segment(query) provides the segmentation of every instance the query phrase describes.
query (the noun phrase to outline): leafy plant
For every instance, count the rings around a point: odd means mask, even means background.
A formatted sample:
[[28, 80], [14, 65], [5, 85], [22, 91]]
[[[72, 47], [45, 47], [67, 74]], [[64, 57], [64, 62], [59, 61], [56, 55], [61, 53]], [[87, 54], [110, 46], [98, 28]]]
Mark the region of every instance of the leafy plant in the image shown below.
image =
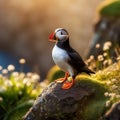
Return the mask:
[[[0, 74], [0, 119], [5, 120], [13, 120], [13, 118], [9, 116], [13, 115], [18, 112], [19, 114], [17, 115], [19, 115], [16, 120], [21, 119], [22, 115], [33, 105], [34, 101], [34, 100], [40, 93], [42, 89], [42, 88], [39, 82], [40, 78], [40, 76], [38, 74], [34, 73], [15, 72], [15, 66], [9, 64], [7, 69], [3, 69], [0, 66], [2, 74]], [[23, 109], [25, 110], [23, 114], [19, 113], [19, 112], [22, 108]], [[22, 60], [22, 69], [25, 62], [24, 60], [24, 64]]]

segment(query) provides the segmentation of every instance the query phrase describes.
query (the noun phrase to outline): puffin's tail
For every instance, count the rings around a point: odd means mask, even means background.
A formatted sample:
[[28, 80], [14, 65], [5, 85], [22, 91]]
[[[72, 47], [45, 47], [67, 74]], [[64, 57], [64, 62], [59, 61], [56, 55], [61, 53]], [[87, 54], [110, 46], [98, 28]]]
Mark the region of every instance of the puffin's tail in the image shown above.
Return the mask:
[[90, 75], [91, 74], [95, 74], [95, 72], [91, 70], [86, 66], [85, 66], [83, 70], [84, 72]]

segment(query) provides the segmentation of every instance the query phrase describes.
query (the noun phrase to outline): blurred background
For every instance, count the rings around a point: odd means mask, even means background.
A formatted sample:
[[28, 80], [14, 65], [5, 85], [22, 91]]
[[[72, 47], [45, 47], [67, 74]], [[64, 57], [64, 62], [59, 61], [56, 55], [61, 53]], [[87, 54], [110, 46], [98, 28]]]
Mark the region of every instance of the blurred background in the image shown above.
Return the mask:
[[0, 65], [4, 67], [5, 68], [8, 64], [12, 64], [15, 65], [17, 70], [19, 70], [19, 62], [18, 62], [20, 58], [25, 58], [27, 63], [27, 64], [25, 68], [26, 73], [28, 71], [36, 72], [40, 73], [42, 79], [44, 79], [48, 71], [54, 64], [51, 56], [51, 52], [54, 45], [54, 44], [48, 42], [48, 37], [51, 32], [55, 29], [59, 27], [66, 28], [68, 31], [70, 35], [70, 42], [73, 47], [79, 52], [84, 59], [85, 59], [88, 52], [89, 45], [93, 35], [93, 27], [96, 16], [96, 9], [98, 5], [102, 0], [94, 0], [90, 1], [86, 0], [50, 0], [52, 1], [46, 0], [0, 0]]

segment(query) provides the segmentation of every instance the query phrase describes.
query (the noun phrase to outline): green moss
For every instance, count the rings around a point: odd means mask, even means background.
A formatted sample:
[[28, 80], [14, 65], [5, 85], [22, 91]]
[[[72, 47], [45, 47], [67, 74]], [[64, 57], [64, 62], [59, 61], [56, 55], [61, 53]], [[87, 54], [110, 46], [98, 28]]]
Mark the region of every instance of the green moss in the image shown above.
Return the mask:
[[[95, 97], [96, 99], [100, 99], [101, 98], [102, 100], [101, 96], [104, 97], [102, 96], [107, 89], [108, 89], [105, 84], [104, 82], [91, 78], [93, 77], [80, 75], [76, 78], [76, 80], [80, 80], [79, 84], [81, 84], [78, 86], [84, 87], [95, 90]], [[99, 94], [96, 93], [100, 92], [99, 93]]]
[[120, 0], [106, 0], [104, 1], [100, 4], [98, 8], [99, 12], [100, 15], [103, 16], [116, 16], [116, 17], [120, 16]]
[[79, 86], [91, 89], [92, 90], [93, 88], [94, 92], [95, 92], [93, 96], [90, 97], [92, 98], [88, 98], [85, 103], [85, 104], [82, 105], [83, 110], [82, 111], [81, 113], [80, 111], [80, 116], [82, 116], [83, 120], [98, 120], [98, 118], [100, 118], [105, 110], [106, 109], [105, 104], [108, 99], [108, 98], [105, 97], [104, 94], [108, 89], [109, 88], [104, 85], [106, 84], [102, 82], [94, 79], [91, 78], [93, 77], [81, 76], [82, 75], [78, 76], [76, 80], [80, 80], [79, 85]]
[[87, 118], [84, 120], [97, 120], [103, 115], [103, 111], [105, 111], [105, 104], [106, 100], [100, 100], [98, 101], [90, 101], [89, 104], [88, 103], [86, 107], [85, 105], [83, 116], [85, 117], [83, 118]]
[[51, 82], [59, 78], [64, 77], [64, 74], [66, 74], [62, 71], [56, 66], [55, 66], [51, 68], [48, 73], [47, 78], [50, 82]]

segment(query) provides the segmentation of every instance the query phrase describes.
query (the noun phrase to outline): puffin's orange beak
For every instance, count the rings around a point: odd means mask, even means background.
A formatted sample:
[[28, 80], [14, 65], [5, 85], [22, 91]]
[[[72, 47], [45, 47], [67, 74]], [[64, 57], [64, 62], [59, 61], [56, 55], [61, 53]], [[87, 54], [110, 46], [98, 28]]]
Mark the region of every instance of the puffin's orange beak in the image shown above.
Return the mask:
[[53, 31], [49, 36], [49, 41], [54, 42], [56, 42], [55, 37], [55, 33]]

